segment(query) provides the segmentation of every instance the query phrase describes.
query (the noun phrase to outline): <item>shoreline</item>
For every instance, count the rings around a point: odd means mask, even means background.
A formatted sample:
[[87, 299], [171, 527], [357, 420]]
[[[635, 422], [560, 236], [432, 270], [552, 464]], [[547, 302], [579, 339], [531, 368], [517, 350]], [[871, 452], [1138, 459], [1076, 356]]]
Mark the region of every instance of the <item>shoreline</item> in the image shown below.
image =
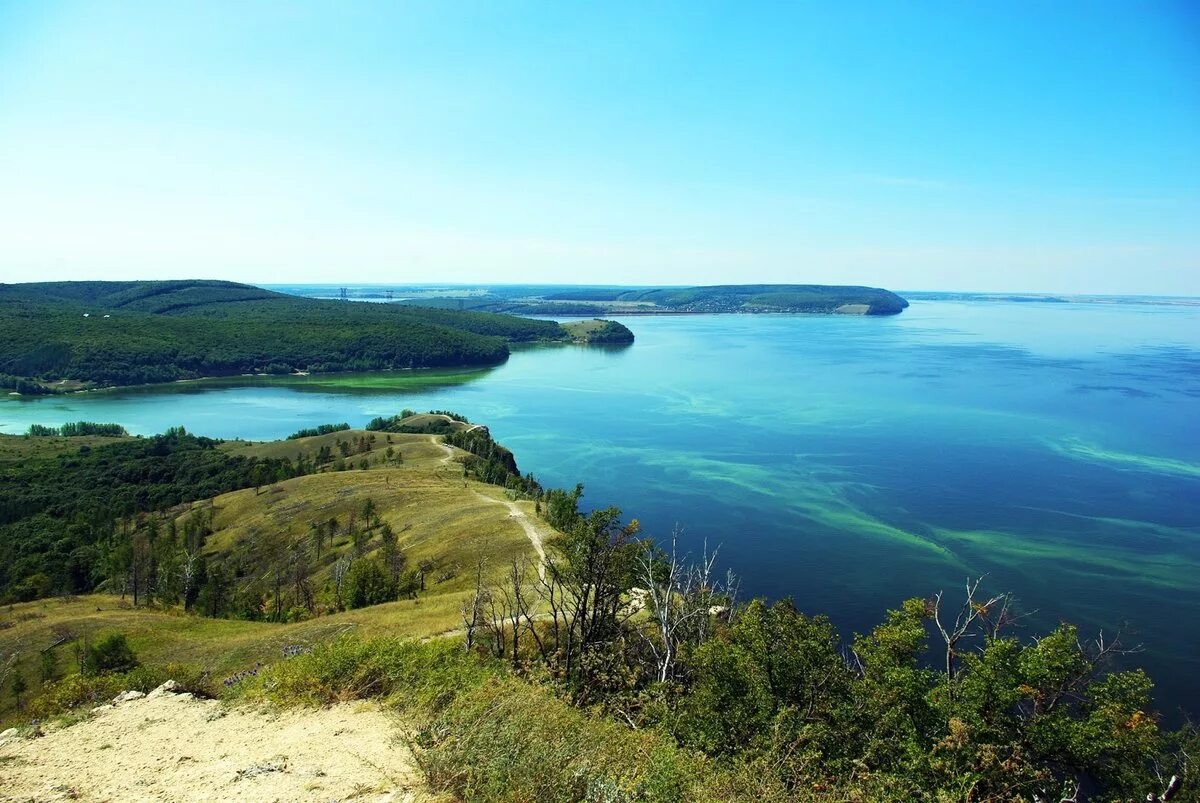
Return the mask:
[[[112, 385], [38, 394], [22, 394], [15, 391], [8, 393], [8, 397], [16, 397], [20, 399], [33, 399], [49, 397], [67, 397], [81, 394], [166, 387], [184, 384], [226, 380], [249, 379], [292, 379], [304, 377], [316, 378], [346, 376], [360, 374], [375, 374], [409, 372], [414, 373], [425, 371], [455, 371], [456, 367], [436, 367], [404, 368], [388, 368], [365, 371], [301, 372], [286, 374], [246, 373], [185, 378], [165, 381], [123, 385]], [[481, 371], [497, 367], [502, 363], [465, 366], [458, 367], [464, 372]]]

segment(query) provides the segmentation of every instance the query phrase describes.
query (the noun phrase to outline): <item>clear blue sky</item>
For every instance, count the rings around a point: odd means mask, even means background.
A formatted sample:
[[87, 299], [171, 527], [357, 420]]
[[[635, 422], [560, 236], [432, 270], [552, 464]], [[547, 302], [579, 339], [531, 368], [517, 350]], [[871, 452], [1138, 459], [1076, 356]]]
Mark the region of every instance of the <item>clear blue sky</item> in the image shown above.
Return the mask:
[[52, 2], [0, 2], [0, 281], [91, 278], [220, 277], [261, 283], [286, 281], [700, 283], [757, 281], [863, 283], [902, 289], [1016, 290], [1200, 295], [1200, 5], [1189, 2], [651, 3]]

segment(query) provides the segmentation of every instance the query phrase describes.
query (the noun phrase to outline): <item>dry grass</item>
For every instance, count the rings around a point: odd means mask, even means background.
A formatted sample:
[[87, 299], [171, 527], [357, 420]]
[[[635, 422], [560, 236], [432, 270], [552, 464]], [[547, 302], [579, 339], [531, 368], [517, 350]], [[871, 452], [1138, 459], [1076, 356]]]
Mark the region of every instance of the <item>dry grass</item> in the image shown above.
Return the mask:
[[[367, 497], [373, 500], [382, 521], [392, 525], [412, 566], [427, 558], [437, 565], [420, 597], [286, 624], [208, 619], [173, 610], [133, 608], [125, 600], [105, 595], [35, 601], [0, 610], [0, 666], [7, 656], [19, 652], [18, 670], [26, 677], [31, 694], [40, 687], [40, 654], [65, 630], [84, 638], [105, 630], [123, 632], [140, 660], [149, 665], [177, 662], [201, 666], [218, 680], [242, 669], [277, 659], [284, 645], [319, 643], [347, 630], [361, 634], [427, 638], [458, 631], [462, 601], [473, 587], [475, 562], [481, 554], [487, 558], [489, 580], [499, 580], [513, 556], [534, 556], [533, 548], [520, 525], [510, 517], [502, 489], [463, 479], [460, 465], [447, 457], [464, 454], [442, 446], [436, 437], [425, 435], [391, 435], [378, 432], [375, 447], [367, 456], [374, 466], [364, 471], [326, 472], [288, 480], [273, 486], [234, 492], [193, 504], [193, 509], [214, 508], [214, 532], [205, 548], [213, 557], [241, 553], [251, 566], [281, 544], [308, 537], [310, 521], [337, 517], [343, 526], [352, 510], [357, 514]], [[321, 447], [362, 436], [364, 431], [348, 431], [311, 438], [261, 444], [233, 442], [221, 447], [235, 453], [297, 457], [300, 453], [313, 454]], [[72, 647], [68, 644], [55, 648], [59, 676], [76, 670]], [[0, 690], [0, 722], [17, 718], [8, 681]], [[320, 597], [328, 579], [330, 555], [325, 550], [313, 581]], [[403, 465], [385, 465], [388, 445], [404, 454]], [[350, 538], [341, 534], [335, 541], [335, 553], [351, 550]], [[47, 449], [63, 447], [50, 443], [65, 439], [45, 438]], [[376, 536], [367, 546], [372, 551], [380, 546]], [[455, 575], [439, 581], [439, 576], [449, 571]]]
[[16, 434], [7, 434], [0, 438], [0, 464], [15, 461], [38, 460], [56, 457], [61, 454], [76, 454], [83, 445], [93, 448], [133, 439], [129, 437], [81, 436], [64, 437], [58, 436], [23, 436]]

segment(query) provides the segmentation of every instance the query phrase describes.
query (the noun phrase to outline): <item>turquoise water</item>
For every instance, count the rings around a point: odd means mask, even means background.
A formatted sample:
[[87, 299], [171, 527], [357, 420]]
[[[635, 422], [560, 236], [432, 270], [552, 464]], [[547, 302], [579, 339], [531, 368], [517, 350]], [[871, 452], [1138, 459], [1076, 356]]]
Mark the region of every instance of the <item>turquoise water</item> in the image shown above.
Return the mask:
[[804, 610], [829, 612], [846, 634], [867, 629], [903, 598], [961, 586], [966, 577], [986, 573], [989, 589], [1015, 591], [1033, 629], [1065, 619], [1110, 633], [1124, 623], [1147, 651], [1136, 659], [1156, 677], [1163, 705], [1200, 711], [1200, 319], [1200, 307], [1132, 304], [1051, 304], [920, 301], [897, 317], [709, 316], [625, 319], [639, 340], [629, 349], [547, 348], [516, 352], [504, 366], [463, 376], [423, 373], [409, 390], [392, 386], [350, 391], [317, 377], [298, 384], [255, 379], [0, 402], [0, 432], [79, 419], [122, 422], [133, 432], [150, 433], [178, 424], [214, 437], [275, 438], [314, 424], [345, 420], [355, 425], [405, 407], [455, 409], [489, 425], [496, 437], [514, 449], [521, 467], [555, 486], [584, 481], [592, 504], [618, 504], [658, 536], [680, 524], [691, 547], [720, 545], [722, 562], [743, 576], [744, 593], [794, 597]]

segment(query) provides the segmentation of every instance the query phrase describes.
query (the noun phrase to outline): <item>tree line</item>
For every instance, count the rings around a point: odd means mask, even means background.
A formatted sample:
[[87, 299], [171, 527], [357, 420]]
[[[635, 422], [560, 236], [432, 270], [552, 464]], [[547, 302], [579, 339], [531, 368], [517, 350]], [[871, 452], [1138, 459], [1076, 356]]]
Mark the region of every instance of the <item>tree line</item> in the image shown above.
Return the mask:
[[174, 428], [161, 435], [116, 442], [93, 448], [88, 443], [46, 457], [28, 453], [0, 462], [0, 483], [6, 491], [0, 496], [0, 601], [22, 601], [59, 593], [78, 593], [93, 590], [103, 578], [106, 555], [132, 518], [246, 487], [256, 487], [317, 469], [310, 461], [228, 455], [217, 447], [220, 441], [192, 435], [182, 428]]

